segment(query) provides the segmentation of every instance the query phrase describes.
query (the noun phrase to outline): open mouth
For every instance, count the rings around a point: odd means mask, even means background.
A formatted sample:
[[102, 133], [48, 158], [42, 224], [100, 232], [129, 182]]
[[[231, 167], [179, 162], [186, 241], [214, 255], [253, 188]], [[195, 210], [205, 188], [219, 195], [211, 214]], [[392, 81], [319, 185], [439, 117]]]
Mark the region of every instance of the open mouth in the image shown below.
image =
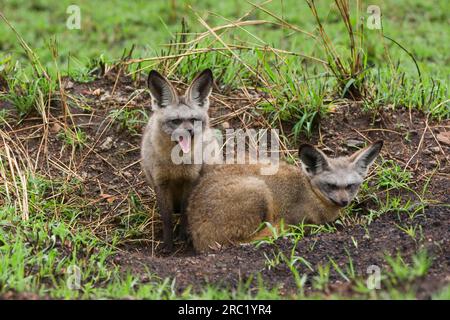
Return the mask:
[[178, 140], [178, 142], [184, 154], [190, 152], [191, 148], [191, 137], [187, 135], [185, 136], [180, 136]]

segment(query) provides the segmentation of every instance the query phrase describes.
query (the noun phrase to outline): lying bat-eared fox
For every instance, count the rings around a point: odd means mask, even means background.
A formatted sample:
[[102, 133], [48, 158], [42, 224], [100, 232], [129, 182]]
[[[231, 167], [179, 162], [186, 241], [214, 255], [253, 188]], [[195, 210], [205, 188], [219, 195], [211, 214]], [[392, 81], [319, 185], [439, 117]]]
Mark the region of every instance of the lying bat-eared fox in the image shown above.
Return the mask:
[[250, 241], [258, 238], [267, 233], [267, 228], [256, 234], [256, 232], [261, 223], [268, 222], [277, 226], [282, 218], [287, 225], [295, 225], [301, 222], [319, 224], [334, 221], [340, 215], [340, 209], [348, 205], [355, 196], [367, 173], [369, 167], [374, 161], [382, 148], [383, 142], [378, 141], [348, 157], [330, 158], [310, 144], [302, 144], [298, 150], [302, 169], [286, 163], [280, 165], [277, 172], [272, 175], [260, 175], [261, 165], [220, 165], [205, 171], [189, 198], [187, 213], [191, 235], [194, 247], [198, 252], [207, 251], [212, 248]]

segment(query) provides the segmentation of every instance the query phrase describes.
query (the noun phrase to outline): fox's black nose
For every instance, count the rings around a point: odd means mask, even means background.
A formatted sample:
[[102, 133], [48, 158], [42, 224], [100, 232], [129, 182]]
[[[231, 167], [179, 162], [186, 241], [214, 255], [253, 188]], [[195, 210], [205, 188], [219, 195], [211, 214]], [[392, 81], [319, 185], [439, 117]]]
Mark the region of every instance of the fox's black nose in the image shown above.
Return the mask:
[[339, 204], [343, 207], [347, 206], [349, 203], [349, 201], [347, 200], [341, 200]]
[[187, 132], [190, 134], [191, 138], [194, 134], [194, 130], [192, 129], [187, 129]]

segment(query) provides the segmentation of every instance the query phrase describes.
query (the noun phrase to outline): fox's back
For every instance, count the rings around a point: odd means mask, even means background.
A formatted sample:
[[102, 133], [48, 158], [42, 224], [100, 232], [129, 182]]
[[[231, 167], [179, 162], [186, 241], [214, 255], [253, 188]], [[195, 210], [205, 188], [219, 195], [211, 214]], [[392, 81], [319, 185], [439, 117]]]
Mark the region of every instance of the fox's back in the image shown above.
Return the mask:
[[[300, 197], [307, 197], [311, 195], [306, 192], [308, 185], [308, 181], [299, 168], [281, 161], [278, 168], [274, 174], [261, 174], [262, 170], [268, 165], [260, 164], [224, 164], [213, 166], [207, 166], [203, 169], [200, 181], [203, 190], [210, 188], [229, 188], [230, 184], [223, 186], [224, 181], [233, 180], [235, 184], [239, 185], [239, 179], [251, 178], [260, 180], [264, 183], [264, 187], [268, 189], [273, 194], [273, 198], [275, 202], [275, 206], [282, 212], [291, 203], [298, 202]], [[299, 193], [298, 190], [305, 190], [305, 193]], [[224, 189], [223, 193], [228, 193]]]

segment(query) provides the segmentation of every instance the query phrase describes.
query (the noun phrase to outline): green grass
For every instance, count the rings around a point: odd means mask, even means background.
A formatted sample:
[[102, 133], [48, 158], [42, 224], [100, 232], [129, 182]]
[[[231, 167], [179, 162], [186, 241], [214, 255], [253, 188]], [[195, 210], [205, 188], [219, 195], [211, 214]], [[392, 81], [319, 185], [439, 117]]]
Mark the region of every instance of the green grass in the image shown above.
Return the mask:
[[74, 128], [73, 130], [69, 128], [67, 128], [58, 133], [57, 137], [63, 141], [68, 145], [74, 147], [79, 148], [83, 146], [86, 143], [87, 139], [85, 132], [78, 128]]
[[109, 116], [114, 122], [118, 123], [121, 130], [126, 130], [133, 135], [137, 135], [141, 133], [142, 128], [148, 121], [148, 115], [144, 110], [140, 109], [133, 109], [123, 108], [121, 109], [117, 109], [111, 110]]
[[8, 110], [2, 109], [4, 110], [0, 110], [0, 128], [3, 128], [8, 122], [9, 115]]
[[[11, 198], [0, 209], [0, 220], [3, 224], [0, 230], [0, 251], [1, 255], [0, 292], [11, 290], [18, 292], [32, 292], [53, 297], [88, 297], [93, 295], [99, 283], [110, 280], [115, 270], [108, 270], [105, 265], [105, 261], [113, 252], [112, 247], [103, 243], [87, 230], [77, 226], [76, 221], [80, 211], [80, 207], [64, 202], [64, 196], [73, 189], [59, 182], [51, 181], [36, 175], [28, 174], [28, 185], [26, 189], [29, 207], [29, 219], [25, 220], [17, 215], [14, 202], [4, 184], [0, 191], [5, 199]], [[81, 277], [84, 292], [69, 289], [67, 285], [70, 274], [66, 273], [75, 266], [82, 270]], [[60, 197], [48, 197], [52, 190], [56, 192]], [[5, 165], [2, 158], [2, 168]]]
[[436, 300], [450, 300], [450, 285], [447, 285], [441, 290], [435, 294], [434, 294], [432, 298]]
[[[275, 123], [280, 119], [294, 122], [294, 136], [302, 132], [310, 135], [314, 122], [327, 112], [329, 101], [345, 96], [352, 87], [357, 87], [365, 92], [364, 106], [377, 109], [385, 105], [402, 106], [424, 110], [439, 118], [449, 118], [448, 87], [449, 62], [445, 53], [449, 51], [447, 20], [443, 13], [450, 9], [447, 1], [441, 0], [429, 5], [417, 0], [405, 0], [393, 2], [375, 1], [370, 5], [379, 5], [382, 12], [383, 31], [356, 27], [357, 17], [368, 18], [365, 1], [361, 1], [361, 12], [356, 11], [355, 3], [351, 2], [349, 23], [353, 24], [356, 47], [351, 49], [348, 32], [336, 6], [328, 2], [316, 2], [317, 20], [308, 6], [307, 1], [284, 0], [271, 2], [261, 7], [233, 0], [221, 3], [209, 0], [199, 2], [173, 1], [174, 6], [164, 1], [135, 1], [131, 3], [120, 2], [84, 1], [79, 3], [81, 14], [81, 30], [66, 29], [66, 9], [71, 2], [44, 0], [33, 2], [17, 0], [8, 2], [3, 9], [5, 16], [36, 54], [50, 75], [54, 75], [57, 64], [64, 75], [68, 74], [78, 81], [85, 82], [94, 78], [97, 66], [120, 59], [127, 50], [133, 47], [132, 58], [146, 58], [179, 54], [211, 48], [220, 50], [187, 55], [181, 59], [154, 60], [128, 65], [132, 75], [142, 69], [156, 68], [174, 73], [183, 80], [191, 79], [199, 69], [211, 67], [220, 84], [231, 87], [247, 85], [260, 87], [261, 91], [268, 91], [270, 99], [259, 106]], [[5, 23], [1, 23], [3, 58], [1, 64], [5, 74], [14, 80], [17, 76], [5, 71], [17, 62], [21, 62], [20, 67], [30, 74], [31, 68], [15, 34]], [[23, 85], [26, 92], [32, 93], [38, 79], [29, 78], [29, 85], [17, 84], [5, 98], [13, 101], [21, 113], [26, 113], [33, 101], [33, 94], [19, 94]], [[205, 23], [212, 27], [226, 25], [248, 13], [246, 20], [264, 20], [268, 23], [217, 30], [219, 40], [211, 34], [192, 44], [182, 44], [194, 40], [193, 34], [207, 31]], [[324, 42], [317, 32], [317, 21], [321, 21], [328, 40]], [[336, 71], [335, 59], [340, 59], [344, 71]], [[59, 50], [56, 57], [51, 48], [56, 44]], [[331, 62], [327, 68], [316, 59]], [[237, 50], [228, 51], [224, 43], [229, 47], [240, 46]], [[331, 44], [334, 50], [331, 54], [326, 48]], [[187, 35], [178, 35], [179, 31], [191, 32]], [[167, 43], [179, 43], [168, 48]], [[283, 51], [270, 51], [270, 47]], [[419, 78], [417, 66], [422, 74]]]
[[8, 86], [10, 91], [2, 95], [2, 99], [9, 102], [14, 105], [20, 117], [23, 117], [27, 115], [32, 111], [36, 111], [42, 114], [42, 113], [50, 98], [50, 95], [55, 91], [55, 84], [42, 77], [30, 79], [26, 76], [22, 77], [25, 79], [20, 78], [20, 73], [7, 78]]
[[[116, 1], [106, 3], [102, 1], [79, 1], [82, 17], [81, 30], [70, 30], [66, 28], [66, 8], [74, 2], [66, 0], [60, 1], [43, 0], [31, 2], [22, 0], [12, 0], [4, 4], [2, 10], [18, 31], [50, 68], [52, 59], [46, 45], [47, 39], [45, 35], [57, 35], [60, 51], [60, 65], [67, 63], [70, 55], [80, 59], [88, 59], [104, 55], [108, 60], [120, 58], [124, 49], [136, 45], [136, 55], [143, 57], [151, 56], [161, 51], [161, 46], [176, 38], [175, 33], [179, 30], [181, 19], [185, 18], [190, 30], [194, 32], [206, 31], [197, 21], [196, 12], [212, 26], [235, 20], [252, 9], [252, 5], [235, 0], [224, 2], [205, 0], [200, 2], [186, 1], [174, 1], [176, 8], [171, 7], [166, 1], [134, 1], [129, 3]], [[430, 3], [414, 0], [403, 0], [395, 2], [371, 1], [370, 5], [379, 5], [383, 15], [383, 25], [385, 34], [395, 39], [414, 54], [423, 65], [424, 72], [441, 76], [443, 81], [450, 72], [450, 68], [446, 62], [448, 49], [448, 36], [446, 12], [450, 9], [448, 2], [443, 0]], [[288, 28], [273, 28], [264, 25], [247, 27], [259, 40], [243, 31], [231, 32], [230, 38], [241, 40], [252, 39], [255, 43], [276, 44], [278, 48], [300, 52], [313, 53], [317, 44], [306, 41], [308, 36], [293, 32]], [[314, 20], [305, 1], [286, 0], [273, 2], [264, 7], [290, 23], [308, 31], [313, 30]], [[338, 43], [345, 43], [344, 26], [340, 23], [337, 11], [330, 9], [330, 2], [317, 2], [318, 11], [322, 20], [328, 21], [327, 30]], [[20, 56], [21, 52], [14, 35], [2, 24], [2, 32], [4, 39], [1, 50]], [[370, 43], [371, 59], [380, 62], [383, 47], [377, 45], [379, 41], [376, 30], [371, 30], [366, 40]], [[401, 49], [391, 43], [387, 43], [393, 50], [392, 56], [405, 62], [405, 68], [415, 72], [413, 63], [407, 59]], [[249, 18], [273, 20], [269, 15], [260, 10], [253, 10]], [[363, 3], [364, 8], [369, 4]]]

